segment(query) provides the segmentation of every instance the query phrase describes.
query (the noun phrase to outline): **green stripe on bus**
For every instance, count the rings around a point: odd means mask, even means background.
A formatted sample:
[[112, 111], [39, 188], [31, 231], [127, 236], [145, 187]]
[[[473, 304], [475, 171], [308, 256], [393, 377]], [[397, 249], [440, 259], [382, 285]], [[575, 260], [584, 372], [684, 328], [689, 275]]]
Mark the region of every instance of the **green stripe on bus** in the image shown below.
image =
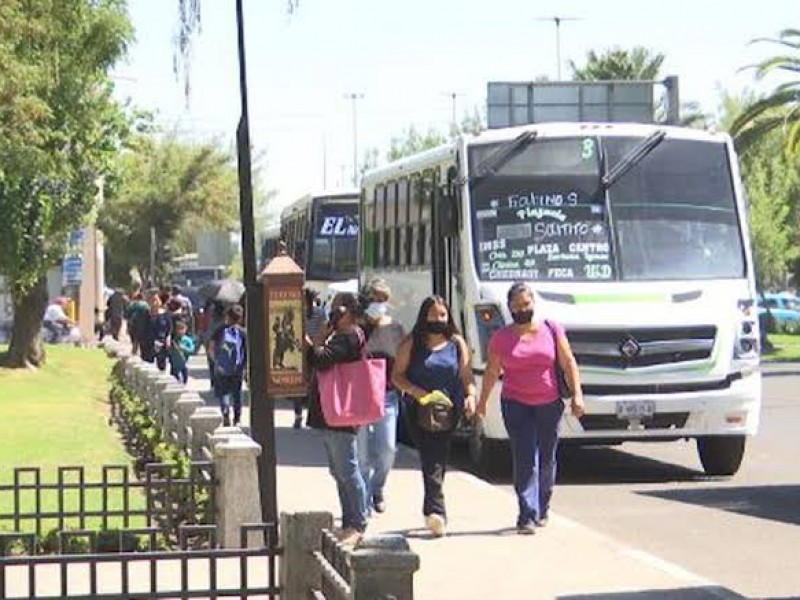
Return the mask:
[[664, 303], [669, 301], [667, 295], [661, 294], [584, 294], [580, 295], [574, 295], [575, 304], [617, 303]]

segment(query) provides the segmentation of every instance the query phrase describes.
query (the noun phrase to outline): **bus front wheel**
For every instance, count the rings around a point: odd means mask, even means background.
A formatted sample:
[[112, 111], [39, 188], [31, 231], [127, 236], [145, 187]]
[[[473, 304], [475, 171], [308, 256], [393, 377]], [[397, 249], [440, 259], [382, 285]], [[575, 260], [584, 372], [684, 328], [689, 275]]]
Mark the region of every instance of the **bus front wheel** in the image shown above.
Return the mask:
[[696, 438], [697, 449], [700, 460], [706, 474], [710, 476], [732, 476], [737, 472], [743, 459], [746, 442], [745, 436], [712, 436]]

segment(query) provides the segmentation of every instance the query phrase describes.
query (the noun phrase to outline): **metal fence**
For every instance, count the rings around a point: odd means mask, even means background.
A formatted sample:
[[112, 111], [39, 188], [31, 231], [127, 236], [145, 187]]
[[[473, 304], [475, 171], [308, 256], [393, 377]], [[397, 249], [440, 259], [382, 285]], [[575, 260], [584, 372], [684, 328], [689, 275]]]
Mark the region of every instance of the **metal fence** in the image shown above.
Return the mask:
[[[246, 546], [257, 533], [263, 542], [256, 547], [231, 549], [216, 548], [216, 525], [184, 525], [179, 528], [180, 550], [170, 551], [125, 552], [114, 554], [75, 554], [40, 556], [14, 556], [0, 557], [0, 600], [15, 598], [109, 599], [192, 598], [258, 597], [277, 598], [281, 594], [278, 579], [278, 559], [282, 552], [279, 546], [277, 527], [273, 524], [248, 524], [240, 527], [241, 546]], [[22, 534], [31, 540], [34, 534]]]
[[108, 465], [100, 467], [100, 476], [89, 480], [83, 466], [61, 466], [56, 469], [56, 478], [44, 479], [41, 467], [19, 467], [14, 469], [10, 483], [0, 483], [0, 531], [10, 530], [15, 533], [33, 533], [39, 540], [52, 529], [60, 534], [70, 529], [79, 531], [119, 529], [123, 530], [155, 528], [177, 544], [180, 525], [214, 524], [215, 475], [213, 462], [201, 461], [182, 466], [166, 463], [152, 463], [145, 466], [144, 477], [139, 480], [126, 465]]

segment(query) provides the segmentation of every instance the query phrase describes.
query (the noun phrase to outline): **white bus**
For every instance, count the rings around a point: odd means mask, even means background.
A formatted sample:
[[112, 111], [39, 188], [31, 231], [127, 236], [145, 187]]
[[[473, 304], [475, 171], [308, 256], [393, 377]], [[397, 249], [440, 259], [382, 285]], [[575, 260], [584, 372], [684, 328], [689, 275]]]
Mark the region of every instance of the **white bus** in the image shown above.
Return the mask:
[[337, 289], [357, 290], [358, 278], [359, 189], [335, 191], [326, 191], [305, 195], [282, 211], [280, 219], [280, 233], [289, 253], [304, 270], [307, 285], [320, 293], [325, 301]]
[[[633, 440], [696, 439], [701, 462], [707, 474], [734, 474], [739, 467], [748, 435], [755, 434], [759, 425], [761, 393], [755, 287], [744, 196], [733, 146], [728, 136], [675, 127], [635, 124], [552, 123], [489, 131], [466, 137], [366, 173], [362, 185], [361, 273], [364, 280], [380, 275], [392, 286], [397, 316], [410, 328], [422, 299], [433, 292], [447, 298], [472, 350], [472, 367], [480, 384], [490, 333], [510, 321], [505, 294], [513, 281], [528, 281], [535, 291], [537, 316], [555, 319], [565, 326], [582, 373], [587, 414], [579, 419], [566, 413], [560, 425], [562, 438], [590, 444], [613, 444]], [[499, 385], [481, 428], [464, 427], [473, 458], [486, 469], [506, 456], [507, 437], [497, 400]]]

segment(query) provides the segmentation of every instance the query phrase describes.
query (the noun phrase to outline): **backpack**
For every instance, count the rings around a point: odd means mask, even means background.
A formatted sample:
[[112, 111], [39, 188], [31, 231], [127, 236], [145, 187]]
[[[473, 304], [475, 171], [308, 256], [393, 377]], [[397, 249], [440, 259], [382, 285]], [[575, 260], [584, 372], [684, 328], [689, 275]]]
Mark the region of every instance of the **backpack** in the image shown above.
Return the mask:
[[243, 332], [239, 327], [233, 326], [228, 326], [222, 330], [219, 341], [215, 347], [214, 354], [214, 361], [217, 372], [225, 376], [233, 376], [238, 375], [243, 371], [245, 357], [244, 338]]

